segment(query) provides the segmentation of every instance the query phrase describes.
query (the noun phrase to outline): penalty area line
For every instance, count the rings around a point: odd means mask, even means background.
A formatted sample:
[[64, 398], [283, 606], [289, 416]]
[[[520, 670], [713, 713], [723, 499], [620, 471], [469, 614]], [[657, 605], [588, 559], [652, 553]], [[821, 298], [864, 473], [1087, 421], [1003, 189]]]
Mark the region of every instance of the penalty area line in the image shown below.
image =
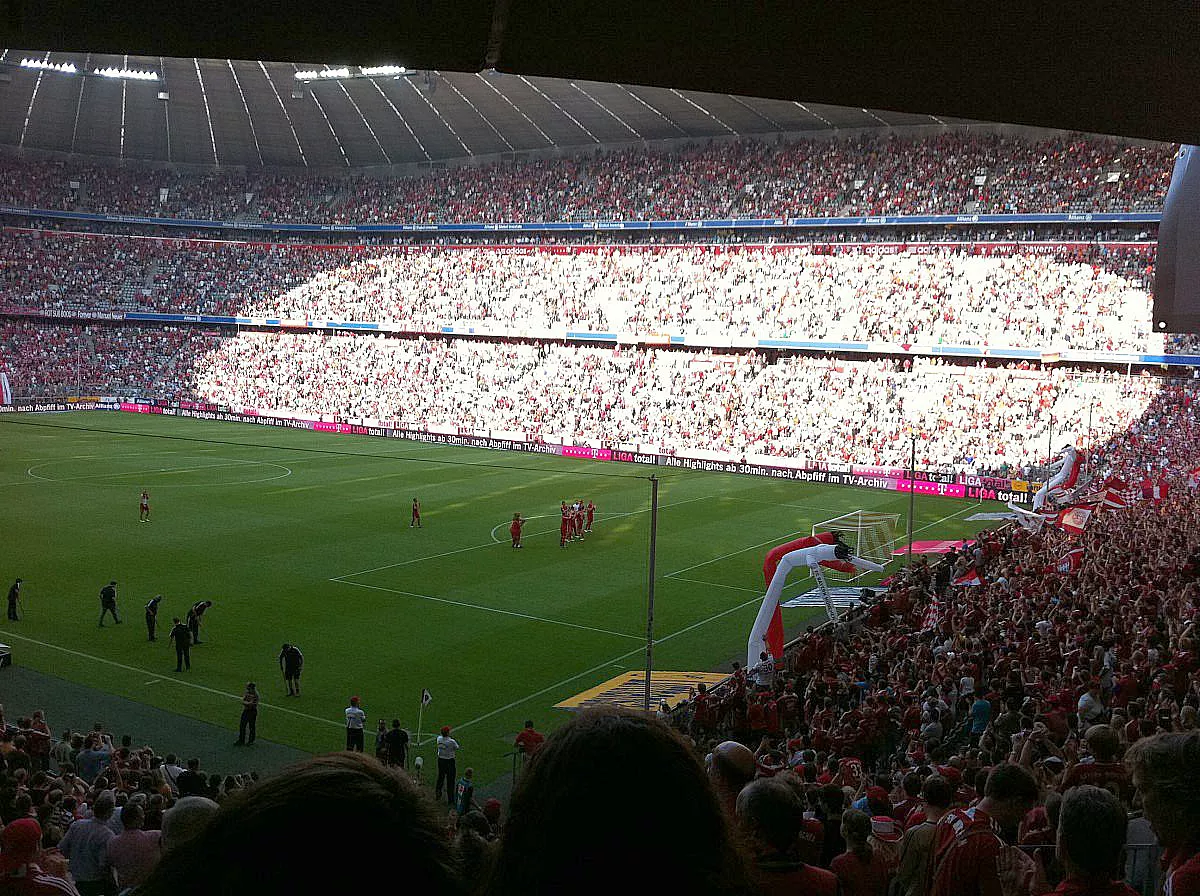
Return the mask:
[[[553, 684], [466, 722], [455, 725], [455, 729], [467, 728], [501, 713], [511, 710], [527, 702], [608, 667], [613, 666], [635, 655], [644, 653], [645, 647], [641, 646]], [[748, 600], [711, 616], [700, 620], [686, 627], [655, 641], [656, 646], [681, 636], [730, 614], [737, 612], [760, 600], [760, 597], [756, 596]], [[418, 747], [432, 742], [433, 738], [418, 744]]]
[[641, 640], [640, 636], [593, 627], [575, 623], [527, 614], [509, 610], [433, 596], [397, 589], [343, 580], [335, 580], [342, 584], [445, 604], [490, 612], [538, 622], [556, 625], [634, 640]]
[[[457, 729], [467, 728], [515, 708], [573, 682], [606, 668], [614, 666], [635, 655], [644, 652], [645, 647], [641, 647], [605, 661], [589, 669], [585, 670], [473, 719], [453, 726]], [[743, 602], [655, 641], [656, 646], [745, 608], [761, 600], [757, 589], [754, 596]], [[968, 506], [935, 522], [914, 530], [914, 534], [961, 515], [974, 507]], [[740, 586], [715, 585], [715, 583], [701, 583], [707, 585], [745, 591], [750, 591]], [[674, 578], [694, 567], [667, 575], [663, 578]], [[433, 738], [417, 744], [418, 748], [432, 742]], [[747, 548], [734, 553], [740, 553], [754, 548]]]
[[[14, 633], [5, 632], [6, 638], [12, 638], [131, 672], [154, 675], [153, 671], [139, 667], [125, 664], [102, 657]], [[234, 700], [241, 701], [241, 695], [237, 695], [192, 682], [173, 678], [159, 678], [144, 684], [150, 684], [163, 681]], [[311, 715], [278, 705], [261, 702], [260, 706], [306, 719], [340, 728], [344, 727], [343, 722]]]

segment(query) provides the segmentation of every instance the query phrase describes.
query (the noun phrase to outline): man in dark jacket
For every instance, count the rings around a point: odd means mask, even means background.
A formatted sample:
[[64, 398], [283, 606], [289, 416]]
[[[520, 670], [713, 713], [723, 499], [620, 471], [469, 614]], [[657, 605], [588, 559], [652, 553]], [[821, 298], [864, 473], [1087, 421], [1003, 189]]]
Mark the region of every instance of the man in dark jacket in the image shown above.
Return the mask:
[[174, 643], [177, 659], [176, 672], [183, 672], [185, 665], [190, 672], [190, 657], [191, 633], [187, 625], [182, 622], [178, 617], [173, 617], [173, 625], [168, 638]]

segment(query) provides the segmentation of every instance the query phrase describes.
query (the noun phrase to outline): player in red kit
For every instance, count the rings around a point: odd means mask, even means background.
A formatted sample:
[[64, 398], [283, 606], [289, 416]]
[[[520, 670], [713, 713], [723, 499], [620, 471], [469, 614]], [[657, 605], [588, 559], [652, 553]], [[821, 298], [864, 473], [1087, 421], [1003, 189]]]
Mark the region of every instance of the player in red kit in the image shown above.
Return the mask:
[[522, 519], [519, 513], [515, 513], [509, 528], [513, 549], [522, 548], [521, 539], [523, 525], [526, 521]]
[[577, 500], [572, 506], [572, 532], [574, 540], [582, 540], [583, 520], [583, 510], [581, 500]]
[[595, 511], [595, 505], [590, 499], [586, 506], [586, 519], [584, 533], [592, 533], [593, 522]]
[[412, 508], [410, 524], [410, 528], [414, 527], [421, 528], [420, 505], [418, 499], [414, 496], [412, 503]]
[[564, 500], [561, 504], [560, 544], [560, 547], [565, 547], [567, 543], [571, 522], [571, 512]]
[[148, 522], [150, 518], [150, 512], [149, 495], [147, 490], [143, 489], [140, 498], [140, 505], [139, 522]]

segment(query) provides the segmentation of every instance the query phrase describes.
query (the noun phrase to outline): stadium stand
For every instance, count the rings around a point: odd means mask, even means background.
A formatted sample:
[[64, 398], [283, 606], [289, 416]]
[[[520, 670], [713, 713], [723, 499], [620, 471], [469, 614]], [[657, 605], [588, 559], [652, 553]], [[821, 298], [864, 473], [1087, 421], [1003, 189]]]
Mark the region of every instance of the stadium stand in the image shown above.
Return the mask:
[[1048, 428], [1095, 445], [1138, 424], [1165, 388], [1161, 378], [1022, 364], [963, 366], [935, 359], [861, 361], [754, 352], [732, 353], [450, 339], [403, 339], [379, 335], [257, 332], [223, 335], [204, 331], [93, 324], [86, 326], [11, 320], [0, 327], [0, 347], [16, 394], [44, 399], [73, 394], [161, 397], [321, 419], [391, 421], [420, 429], [435, 425], [524, 434], [531, 440], [643, 444], [668, 453], [719, 451], [736, 456], [902, 467], [908, 463], [910, 427], [921, 433], [918, 462], [924, 468], [991, 472], [1027, 471], [1045, 458]]
[[852, 247], [814, 246], [648, 248], [476, 247], [379, 250], [51, 233], [11, 229], [0, 242], [5, 277], [0, 282], [0, 308], [23, 310], [128, 312], [143, 311], [385, 323], [413, 332], [439, 332], [446, 324], [485, 324], [496, 334], [546, 336], [558, 328], [591, 332], [657, 333], [856, 342], [955, 344], [1111, 351], [1162, 350], [1162, 336], [1151, 332], [1146, 245], [1098, 246], [1091, 244], [992, 244]]
[[[439, 819], [425, 793], [366, 758], [319, 759], [259, 786], [249, 777], [216, 778], [90, 733], [54, 741], [42, 717], [0, 725], [0, 893], [109, 891], [69, 883], [79, 865], [54, 852], [64, 837], [93, 839], [110, 799], [152, 832], [211, 797], [221, 806], [145, 880], [144, 893], [241, 890], [268, 879], [290, 893], [310, 882], [343, 887], [357, 846], [368, 853], [356, 885], [395, 885], [396, 854], [413, 857], [401, 870], [442, 893], [560, 891], [585, 874], [625, 892], [780, 893], [772, 884], [825, 885], [810, 866], [837, 867], [847, 892], [883, 896], [883, 884], [859, 889], [858, 864], [891, 878], [902, 851], [937, 836], [940, 858], [916, 895], [957, 893], [959, 880], [987, 879], [977, 891], [1019, 896], [1078, 891], [1079, 861], [1062, 865], [1052, 855], [1057, 810], [1069, 831], [1089, 809], [1068, 792], [1080, 783], [1109, 787], [1132, 817], [1127, 879], [1146, 896], [1158, 890], [1157, 854], [1164, 849], [1171, 896], [1195, 893], [1195, 762], [1200, 754], [1200, 501], [1195, 490], [1200, 451], [1197, 381], [1027, 362], [954, 364], [930, 357], [888, 359], [577, 344], [520, 333], [563, 326], [856, 339], [923, 339], [997, 345], [1027, 333], [1049, 348], [1148, 350], [1147, 254], [1093, 247], [992, 256], [950, 248], [926, 254], [821, 254], [802, 249], [563, 252], [387, 251], [151, 240], [4, 231], [0, 360], [20, 396], [149, 396], [354, 420], [393, 420], [736, 455], [904, 466], [915, 424], [923, 467], [1023, 473], [1045, 459], [1047, 426], [1088, 443], [1092, 475], [1143, 484], [1126, 508], [1097, 513], [1081, 535], [1002, 524], [943, 556], [909, 565], [859, 610], [798, 638], [779, 661], [700, 692], [663, 722], [640, 715], [586, 712], [552, 733], [518, 785], [503, 829], [481, 812]], [[642, 149], [571, 160], [449, 170], [420, 180], [312, 179], [251, 174], [191, 175], [64, 162], [0, 163], [0, 201], [43, 208], [319, 221], [633, 218], [713, 215], [1139, 209], [1161, 206], [1169, 152], [1079, 137], [1028, 143], [975, 133], [908, 143], [873, 137], [819, 143], [721, 144], [674, 154]], [[397, 320], [416, 330], [458, 320], [494, 323], [513, 340], [176, 327], [84, 320], [82, 312], [135, 310]], [[986, 850], [955, 852], [961, 828], [987, 841]], [[1112, 878], [1119, 847], [1092, 863]], [[780, 786], [737, 794], [754, 777]], [[1171, 339], [1172, 350], [1195, 350], [1194, 340]], [[732, 835], [739, 818], [752, 843]]]
[[910, 140], [872, 135], [842, 140], [809, 140], [768, 144], [749, 140], [709, 144], [675, 152], [646, 148], [611, 151], [592, 156], [453, 168], [420, 177], [380, 178], [357, 175], [342, 179], [294, 174], [186, 174], [169, 170], [119, 168], [78, 161], [26, 162], [0, 159], [0, 204], [23, 207], [202, 219], [345, 223], [601, 220], [960, 213], [1159, 211], [1168, 184], [1172, 147], [1161, 145], [1149, 147], [1084, 136], [1031, 140], [970, 131]]

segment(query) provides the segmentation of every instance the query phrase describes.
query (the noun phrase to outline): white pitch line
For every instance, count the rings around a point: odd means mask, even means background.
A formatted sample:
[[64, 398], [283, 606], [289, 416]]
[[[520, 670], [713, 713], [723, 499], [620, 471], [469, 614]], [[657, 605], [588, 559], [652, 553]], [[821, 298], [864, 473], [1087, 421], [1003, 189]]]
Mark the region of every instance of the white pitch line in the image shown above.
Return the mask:
[[[671, 573], [665, 574], [662, 578], [673, 578], [681, 574], [719, 561], [779, 541], [779, 536], [766, 541], [739, 549], [702, 562]], [[799, 530], [780, 537], [788, 539], [800, 534], [805, 530]]]
[[[632, 656], [644, 652], [645, 647], [640, 647], [613, 658], [609, 659], [593, 667], [510, 703], [469, 721], [452, 726], [456, 729], [463, 729], [521, 705], [526, 702], [607, 667], [615, 665]], [[757, 596], [740, 604], [692, 624], [687, 627], [655, 641], [656, 646], [744, 608], [759, 600]]]
[[[351, 584], [347, 580], [371, 573], [413, 564], [428, 560], [437, 559], [462, 553], [492, 547], [497, 543], [494, 538], [488, 542], [470, 546], [432, 555], [428, 555], [387, 565], [345, 574], [330, 578], [329, 581]], [[649, 507], [641, 510], [598, 516], [597, 518], [606, 521], [639, 514], [649, 512]], [[660, 510], [665, 507], [678, 506], [702, 500], [711, 499], [713, 495], [707, 495], [672, 503], [659, 505]], [[529, 537], [555, 532], [559, 530], [552, 529], [536, 533], [530, 533]]]
[[191, 472], [219, 468], [251, 465], [270, 466], [283, 469], [289, 469], [284, 465], [271, 462], [255, 461], [239, 461], [235, 462], [197, 466], [186, 468], [167, 468], [137, 471], [103, 473], [69, 477], [51, 478], [40, 476], [32, 471], [47, 464], [39, 464], [29, 468], [26, 472], [31, 477], [42, 481], [55, 482], [65, 482], [104, 478], [111, 478], [129, 476], [151, 476], [166, 473], [176, 473]]
[[[453, 726], [457, 729], [466, 728], [514, 708], [581, 678], [618, 663], [638, 653], [643, 652], [645, 648], [639, 648], [603, 662], [592, 668], [579, 673], [469, 721]], [[755, 591], [755, 596], [739, 604], [655, 641], [656, 646], [746, 607], [760, 600], [758, 596], [759, 592]], [[930, 528], [973, 509], [972, 505], [921, 528], [914, 530], [914, 533]], [[721, 586], [733, 588], [741, 586]], [[672, 577], [679, 575], [675, 573]]]
[[441, 603], [468, 608], [481, 610], [528, 620], [557, 625], [634, 640], [641, 640], [641, 636], [592, 627], [561, 620], [557, 620], [518, 612], [402, 590], [342, 580], [342, 584]]
[[[6, 631], [5, 637], [23, 641], [125, 670], [145, 674], [156, 674], [150, 670], [117, 662], [112, 660]], [[314, 716], [285, 707], [262, 702], [259, 705], [281, 712], [340, 728], [344, 727], [343, 722]], [[240, 701], [241, 696], [184, 680], [172, 678], [161, 678], [156, 681], [167, 681], [185, 687]]]
[[750, 593], [761, 594], [761, 590], [748, 588], [742, 586], [730, 585], [699, 580], [678, 576], [672, 576], [673, 580], [685, 582], [730, 590], [736, 590]]

